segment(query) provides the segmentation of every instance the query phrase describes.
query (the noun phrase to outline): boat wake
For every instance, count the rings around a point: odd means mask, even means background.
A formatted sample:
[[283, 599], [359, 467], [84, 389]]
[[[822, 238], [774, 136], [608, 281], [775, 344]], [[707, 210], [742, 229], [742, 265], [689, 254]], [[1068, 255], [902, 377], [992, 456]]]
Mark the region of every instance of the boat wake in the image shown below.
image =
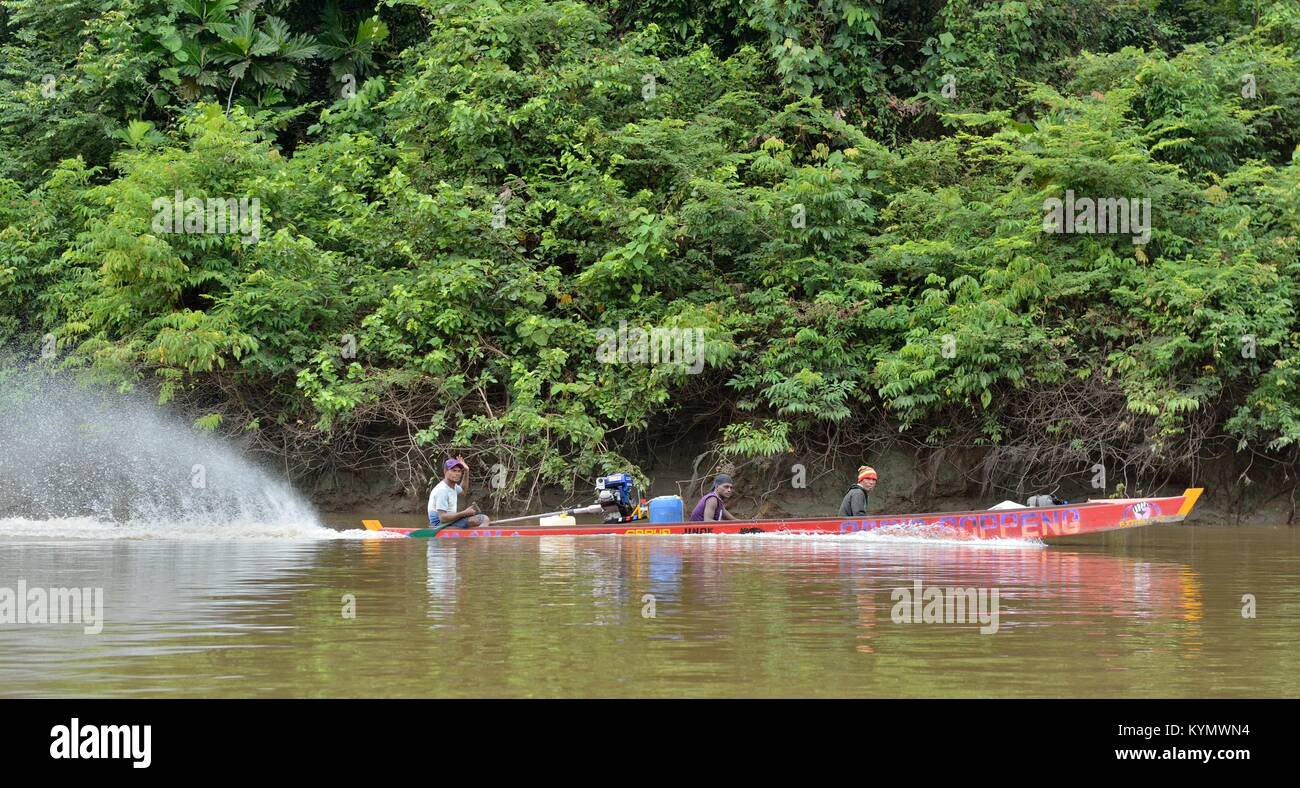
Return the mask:
[[183, 540], [194, 541], [257, 540], [296, 540], [307, 541], [358, 540], [384, 537], [361, 529], [337, 531], [312, 521], [275, 521], [241, 520], [213, 522], [189, 521], [148, 521], [107, 522], [88, 517], [37, 519], [16, 517], [0, 519], [0, 538], [47, 541], [74, 540]]
[[252, 463], [228, 442], [199, 431], [140, 396], [86, 389], [56, 378], [26, 374], [7, 378], [0, 389], [0, 536], [68, 539], [319, 539], [364, 538], [364, 532], [339, 532], [324, 526], [313, 508], [289, 485]]
[[912, 527], [905, 526], [884, 528], [872, 531], [864, 531], [839, 534], [780, 532], [747, 535], [746, 538], [763, 539], [810, 539], [867, 545], [916, 545], [957, 546], [975, 548], [1004, 549], [1047, 548], [1047, 543], [1039, 539], [1011, 538], [996, 538], [974, 539], [955, 536], [947, 529]]
[[873, 532], [860, 532], [844, 535], [847, 539], [880, 544], [919, 544], [972, 547], [996, 549], [1003, 548], [1021, 549], [1028, 548], [1046, 548], [1047, 543], [1039, 539], [1011, 538], [998, 538], [976, 539], [956, 537], [947, 532], [909, 531], [905, 529], [891, 530], [884, 529]]

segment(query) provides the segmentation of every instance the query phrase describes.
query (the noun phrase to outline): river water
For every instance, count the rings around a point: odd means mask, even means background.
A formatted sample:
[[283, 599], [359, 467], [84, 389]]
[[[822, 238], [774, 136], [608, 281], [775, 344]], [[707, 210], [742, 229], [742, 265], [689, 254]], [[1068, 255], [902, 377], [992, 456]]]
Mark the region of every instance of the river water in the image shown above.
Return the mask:
[[[374, 538], [357, 529], [355, 517], [335, 516], [328, 527], [167, 532], [165, 527], [135, 532], [80, 521], [0, 521], [0, 600], [5, 589], [103, 588], [103, 623], [0, 623], [0, 697], [1119, 697], [1300, 697], [1300, 529], [1163, 526], [1089, 537], [1073, 544], [958, 544], [863, 535], [827, 536], [570, 537], [432, 540]], [[920, 589], [966, 588], [998, 593], [996, 629], [978, 621], [902, 621], [903, 591], [914, 593]]]

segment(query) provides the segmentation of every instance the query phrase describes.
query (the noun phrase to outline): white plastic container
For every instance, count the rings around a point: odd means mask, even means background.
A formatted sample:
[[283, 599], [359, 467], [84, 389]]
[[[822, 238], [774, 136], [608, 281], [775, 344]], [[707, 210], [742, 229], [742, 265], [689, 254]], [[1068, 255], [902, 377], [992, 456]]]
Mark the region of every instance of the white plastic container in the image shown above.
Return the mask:
[[576, 520], [572, 515], [562, 514], [541, 518], [539, 522], [540, 526], [571, 526], [576, 524]]

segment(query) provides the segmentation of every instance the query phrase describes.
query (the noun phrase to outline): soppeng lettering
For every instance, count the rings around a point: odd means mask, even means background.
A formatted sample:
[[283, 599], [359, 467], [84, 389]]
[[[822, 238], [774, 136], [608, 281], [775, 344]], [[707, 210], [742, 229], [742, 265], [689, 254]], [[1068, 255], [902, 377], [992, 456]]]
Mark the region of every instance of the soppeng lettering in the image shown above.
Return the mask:
[[69, 725], [58, 725], [53, 727], [50, 734], [53, 740], [49, 750], [52, 759], [126, 759], [134, 761], [133, 768], [148, 768], [151, 763], [151, 725], [81, 725], [78, 718], [73, 717]]

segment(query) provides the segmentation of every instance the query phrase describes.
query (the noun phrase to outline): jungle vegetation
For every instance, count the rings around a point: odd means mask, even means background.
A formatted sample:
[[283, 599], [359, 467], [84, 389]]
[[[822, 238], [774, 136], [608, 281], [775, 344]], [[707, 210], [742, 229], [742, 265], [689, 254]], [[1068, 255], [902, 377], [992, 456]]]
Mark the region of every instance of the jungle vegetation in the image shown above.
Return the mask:
[[[726, 463], [756, 471], [798, 456], [826, 464], [898, 440], [926, 452], [986, 446], [985, 482], [1013, 489], [1025, 479], [1083, 473], [1100, 461], [1143, 487], [1194, 475], [1201, 464], [1228, 455], [1283, 469], [1295, 467], [1300, 429], [1300, 159], [1300, 2], [1292, 0], [397, 0], [0, 0], [0, 342], [8, 369], [33, 364], [100, 384], [145, 390], [205, 428], [238, 437], [301, 482], [341, 471], [386, 473], [416, 491], [448, 451], [510, 471], [502, 497], [522, 497], [644, 461], [646, 445], [691, 436], [707, 469]], [[623, 325], [700, 331], [703, 368], [598, 360], [598, 331]], [[158, 227], [159, 204], [178, 200], [257, 200], [258, 236]], [[1073, 223], [1075, 233], [1046, 230], [1047, 206], [1066, 197], [1147, 205], [1148, 231]]]

